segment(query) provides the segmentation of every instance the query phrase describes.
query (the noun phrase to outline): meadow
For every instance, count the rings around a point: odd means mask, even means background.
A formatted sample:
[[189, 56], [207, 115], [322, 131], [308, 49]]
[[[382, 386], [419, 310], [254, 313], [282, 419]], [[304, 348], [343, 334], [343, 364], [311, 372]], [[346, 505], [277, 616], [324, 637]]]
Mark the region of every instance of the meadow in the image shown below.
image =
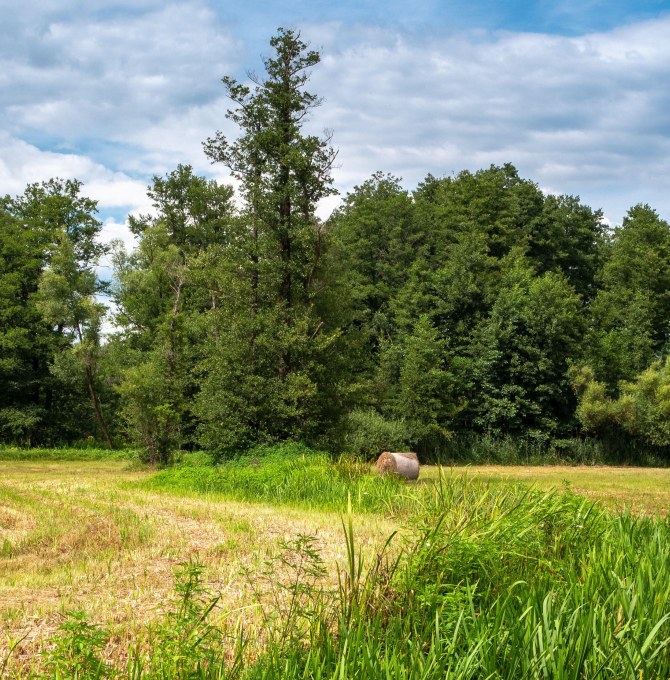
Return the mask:
[[218, 468], [198, 459], [158, 472], [122, 459], [66, 460], [66, 453], [0, 460], [0, 605], [3, 639], [0, 666], [5, 677], [231, 678], [664, 678], [670, 676], [670, 530], [666, 521], [670, 471], [650, 468], [520, 467], [424, 468], [417, 484], [377, 478], [364, 465], [345, 460], [336, 461], [295, 451], [258, 458], [243, 458]]

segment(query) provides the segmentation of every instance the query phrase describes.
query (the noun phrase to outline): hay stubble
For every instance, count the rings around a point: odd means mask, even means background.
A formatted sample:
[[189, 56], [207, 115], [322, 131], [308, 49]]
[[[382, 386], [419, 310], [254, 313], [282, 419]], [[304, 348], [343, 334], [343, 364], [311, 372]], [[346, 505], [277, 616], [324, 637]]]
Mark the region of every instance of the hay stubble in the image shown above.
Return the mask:
[[[0, 656], [6, 653], [9, 641], [26, 636], [13, 655], [13, 668], [39, 663], [38, 649], [57, 630], [67, 610], [86, 610], [92, 621], [112, 627], [115, 633], [109, 647], [109, 660], [124, 662], [114, 656], [129, 645], [121, 644], [160, 615], [172, 595], [174, 567], [181, 562], [196, 559], [204, 564], [210, 590], [222, 592], [221, 613], [233, 611], [251, 628], [260, 624], [239, 571], [244, 567], [254, 567], [276, 551], [278, 543], [301, 534], [315, 535], [334, 587], [335, 563], [342, 560], [345, 550], [340, 521], [337, 514], [147, 492], [133, 484], [148, 473], [126, 470], [126, 464], [92, 463], [45, 465], [0, 462], [0, 546], [12, 546], [0, 556]], [[364, 550], [372, 552], [395, 527], [383, 518], [369, 515], [360, 523], [360, 537]]]

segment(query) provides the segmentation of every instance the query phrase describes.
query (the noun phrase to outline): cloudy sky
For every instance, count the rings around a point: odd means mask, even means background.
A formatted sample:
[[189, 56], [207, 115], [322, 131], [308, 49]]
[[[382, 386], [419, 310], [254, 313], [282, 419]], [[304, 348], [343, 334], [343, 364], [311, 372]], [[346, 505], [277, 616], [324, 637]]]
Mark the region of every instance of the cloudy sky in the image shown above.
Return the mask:
[[503, 3], [498, 0], [288, 0], [284, 2], [215, 0], [173, 2], [162, 0], [0, 0], [0, 195], [21, 193], [27, 183], [56, 176], [82, 179], [87, 194], [98, 199], [106, 237], [130, 238], [124, 226], [127, 213], [147, 212], [146, 186], [152, 175], [165, 173], [181, 162], [192, 164], [198, 172], [225, 180], [224, 170], [208, 164], [200, 143], [218, 129], [236, 134], [224, 117], [227, 106], [220, 80], [225, 74], [245, 79], [245, 69], [261, 69], [268, 42], [278, 26], [301, 28], [304, 37], [322, 49], [323, 61], [314, 71], [310, 89], [326, 99], [310, 124], [318, 130], [333, 127], [341, 165], [336, 174], [337, 187], [344, 193], [378, 169], [401, 176], [410, 189], [429, 172], [438, 175], [510, 162], [547, 192], [578, 194], [616, 225], [633, 203], [646, 202], [670, 219], [670, 0], [513, 0]]

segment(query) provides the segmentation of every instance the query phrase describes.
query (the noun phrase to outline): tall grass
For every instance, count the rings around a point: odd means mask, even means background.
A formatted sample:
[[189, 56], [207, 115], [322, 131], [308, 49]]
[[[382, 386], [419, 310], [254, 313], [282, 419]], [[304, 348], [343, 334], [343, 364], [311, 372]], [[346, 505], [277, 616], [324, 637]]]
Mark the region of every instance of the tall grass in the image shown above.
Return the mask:
[[432, 509], [420, 520], [403, 562], [393, 571], [393, 587], [380, 595], [371, 592], [327, 644], [313, 645], [304, 660], [295, 659], [290, 675], [275, 666], [269, 677], [381, 677], [388, 674], [396, 678], [597, 678], [665, 678], [670, 672], [668, 649], [670, 598], [670, 531], [664, 521], [627, 515], [613, 517], [570, 496], [543, 496], [518, 490], [484, 487], [473, 481], [451, 479], [443, 485]]
[[457, 435], [440, 443], [439, 447], [421, 451], [422, 462], [446, 465], [460, 464], [539, 465], [625, 465], [667, 467], [670, 463], [670, 447], [654, 446], [621, 430], [613, 430], [596, 437], [577, 437], [569, 439], [539, 441], [509, 437], [478, 435]]
[[403, 550], [385, 548], [367, 564], [357, 547], [353, 502], [342, 519], [348, 553], [333, 590], [319, 580], [323, 564], [313, 541], [302, 536], [266, 564], [270, 580], [276, 563], [290, 572], [281, 595], [262, 604], [266, 626], [255, 638], [239, 628], [217, 629], [208, 624], [208, 615], [218, 603], [216, 594], [206, 592], [197, 565], [184, 565], [178, 577], [173, 613], [146, 634], [152, 653], [131, 652], [128, 668], [114, 670], [104, 665], [100, 651], [105, 632], [74, 616], [47, 656], [51, 677], [128, 677], [135, 680], [161, 678], [249, 678], [266, 680], [331, 679], [496, 679], [571, 680], [611, 678], [651, 680], [670, 677], [670, 527], [664, 519], [611, 514], [570, 494], [543, 494], [518, 487], [488, 485], [466, 476], [444, 475], [423, 499], [424, 509], [408, 522], [403, 537], [391, 537]]
[[309, 509], [344, 511], [350, 497], [357, 512], [371, 512], [383, 510], [396, 510], [402, 507], [413, 507], [424, 498], [424, 489], [404, 486], [398, 479], [388, 476], [380, 478], [368, 473], [367, 466], [345, 457], [332, 464], [328, 454], [315, 452], [299, 445], [289, 445], [266, 450], [262, 456], [245, 456], [218, 466], [187, 464], [159, 472], [140, 483], [147, 489], [186, 495], [195, 493], [218, 496], [238, 501], [289, 505]]
[[[417, 450], [422, 463], [448, 465], [472, 464], [529, 465], [624, 465], [670, 467], [670, 447], [654, 446], [622, 430], [613, 429], [597, 437], [545, 440], [518, 439], [507, 436], [469, 435], [461, 434], [442, 440], [434, 447], [425, 446]], [[100, 442], [84, 440], [67, 447], [41, 448], [28, 448], [0, 445], [0, 460], [48, 461], [107, 460], [140, 460], [141, 451], [119, 442], [116, 450], [111, 451]], [[289, 442], [272, 446], [261, 446], [222, 461], [209, 451], [173, 452], [174, 460], [193, 467], [197, 464], [239, 467], [248, 466], [255, 461], [259, 463], [291, 459], [314, 455], [332, 459], [334, 454], [316, 451], [302, 444]], [[382, 428], [378, 432], [367, 423], [366, 427], [349, 435], [340, 443], [342, 459], [352, 459], [371, 462], [383, 450], [412, 450], [412, 444]]]

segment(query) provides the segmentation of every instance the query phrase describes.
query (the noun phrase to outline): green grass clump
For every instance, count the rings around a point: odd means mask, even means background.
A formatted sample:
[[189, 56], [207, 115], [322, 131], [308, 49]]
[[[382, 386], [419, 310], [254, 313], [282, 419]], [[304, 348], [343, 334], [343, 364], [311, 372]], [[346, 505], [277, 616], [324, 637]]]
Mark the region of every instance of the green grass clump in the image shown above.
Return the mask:
[[342, 574], [330, 624], [313, 625], [302, 646], [295, 644], [281, 657], [273, 646], [253, 676], [266, 679], [343, 678], [485, 679], [580, 680], [584, 678], [657, 679], [670, 677], [670, 526], [663, 519], [608, 514], [571, 494], [541, 494], [516, 487], [488, 486], [470, 478], [443, 478], [428, 509], [411, 524], [403, 555], [396, 562], [381, 556], [366, 568], [356, 553], [352, 517], [345, 524], [349, 558]]
[[147, 489], [178, 494], [202, 494], [215, 495], [238, 501], [288, 505], [310, 509], [343, 511], [346, 507], [349, 496], [356, 511], [365, 512], [396, 508], [414, 500], [409, 496], [403, 497], [404, 486], [399, 480], [390, 476], [380, 478], [368, 472], [366, 468], [348, 459], [333, 463], [327, 454], [312, 451], [299, 445], [289, 445], [256, 451], [218, 466], [184, 463], [173, 468], [159, 472], [141, 483]]
[[[397, 678], [534, 678], [541, 679], [616, 678], [666, 678], [670, 673], [668, 647], [670, 632], [670, 528], [664, 520], [626, 515], [611, 516], [571, 495], [547, 495], [501, 487], [485, 487], [475, 481], [445, 480], [433, 506], [417, 521], [415, 537], [409, 542], [404, 560], [393, 570], [392, 585], [382, 592], [371, 586], [356, 603], [353, 616], [328, 641], [296, 664], [293, 677], [319, 677], [321, 665], [324, 677], [335, 677], [338, 671], [346, 677], [373, 678], [389, 674]], [[292, 677], [282, 672], [272, 677]]]

